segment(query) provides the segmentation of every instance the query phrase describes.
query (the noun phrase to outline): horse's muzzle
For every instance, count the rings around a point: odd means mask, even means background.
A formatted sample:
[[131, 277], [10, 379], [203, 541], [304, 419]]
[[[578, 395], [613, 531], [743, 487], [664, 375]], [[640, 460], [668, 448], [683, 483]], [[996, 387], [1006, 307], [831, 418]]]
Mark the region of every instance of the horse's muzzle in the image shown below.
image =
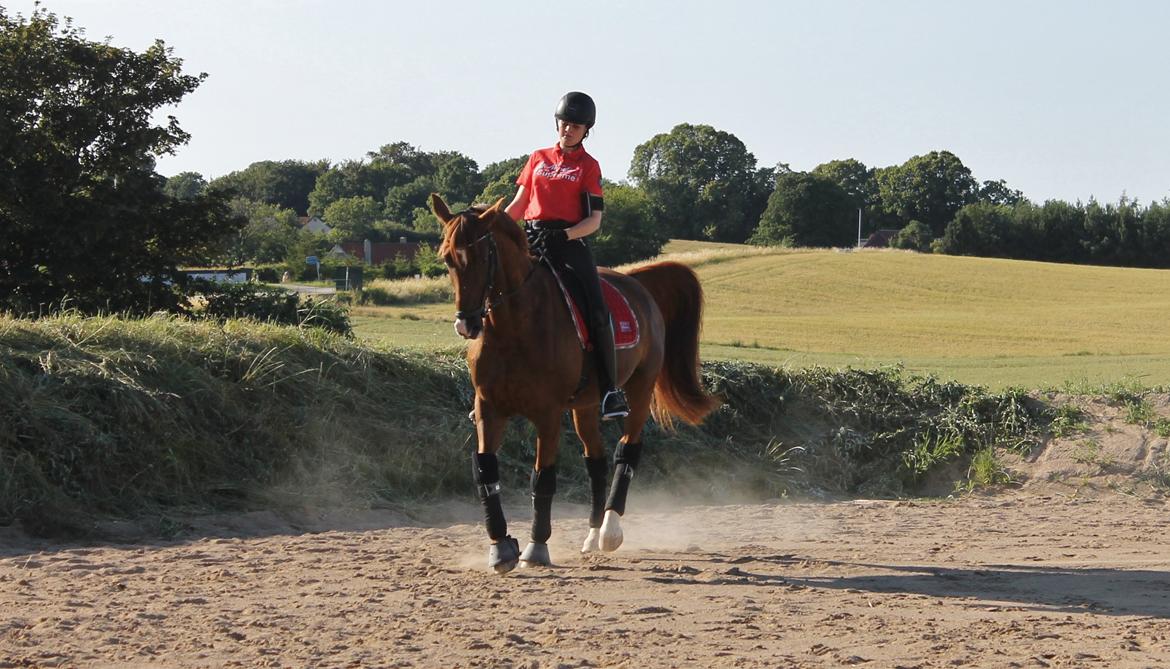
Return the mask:
[[459, 318], [455, 320], [454, 327], [457, 333], [465, 339], [476, 339], [483, 332], [483, 323], [482, 318], [477, 316], [469, 318]]

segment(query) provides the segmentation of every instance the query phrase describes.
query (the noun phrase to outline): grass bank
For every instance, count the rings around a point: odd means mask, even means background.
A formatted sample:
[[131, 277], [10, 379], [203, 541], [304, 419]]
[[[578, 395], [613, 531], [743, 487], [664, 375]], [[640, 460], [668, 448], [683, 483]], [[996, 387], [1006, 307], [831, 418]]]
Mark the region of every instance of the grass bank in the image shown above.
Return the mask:
[[[134, 320], [64, 316], [33, 321], [0, 318], [0, 525], [19, 521], [35, 533], [85, 532], [97, 517], [155, 518], [164, 530], [178, 513], [219, 509], [340, 506], [411, 506], [452, 495], [471, 497], [468, 471], [473, 435], [465, 417], [472, 393], [464, 363], [457, 355], [375, 347], [317, 330], [230, 321], [222, 325], [165, 317]], [[916, 489], [933, 473], [994, 446], [1027, 449], [1045, 425], [1044, 411], [1016, 391], [994, 394], [979, 388], [909, 376], [899, 369], [791, 371], [739, 362], [713, 362], [704, 366], [705, 383], [726, 402], [702, 427], [669, 432], [651, 425], [639, 483], [696, 501], [754, 500], [805, 494], [899, 495]], [[501, 460], [507, 489], [522, 499], [532, 461], [534, 434], [527, 422], [517, 421], [509, 429]], [[567, 433], [561, 464], [561, 493], [582, 502], [588, 491], [576, 439]], [[616, 425], [606, 424], [606, 439], [611, 446], [618, 437]]]

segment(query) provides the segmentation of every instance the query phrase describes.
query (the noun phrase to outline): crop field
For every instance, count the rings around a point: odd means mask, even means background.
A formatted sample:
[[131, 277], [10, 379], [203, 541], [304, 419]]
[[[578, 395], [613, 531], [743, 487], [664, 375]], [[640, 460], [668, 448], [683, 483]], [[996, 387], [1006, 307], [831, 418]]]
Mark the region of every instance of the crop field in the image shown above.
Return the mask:
[[[1170, 271], [1069, 265], [882, 251], [789, 250], [673, 241], [662, 257], [690, 264], [700, 274], [707, 296], [701, 352], [705, 359], [734, 359], [792, 368], [822, 365], [838, 368], [900, 364], [910, 371], [991, 387], [1060, 388], [1072, 389], [1117, 384], [1153, 387], [1170, 383]], [[355, 329], [360, 339], [386, 346], [432, 349], [458, 349], [462, 344], [451, 327], [453, 306], [445, 302], [391, 307], [364, 307], [354, 310]]]

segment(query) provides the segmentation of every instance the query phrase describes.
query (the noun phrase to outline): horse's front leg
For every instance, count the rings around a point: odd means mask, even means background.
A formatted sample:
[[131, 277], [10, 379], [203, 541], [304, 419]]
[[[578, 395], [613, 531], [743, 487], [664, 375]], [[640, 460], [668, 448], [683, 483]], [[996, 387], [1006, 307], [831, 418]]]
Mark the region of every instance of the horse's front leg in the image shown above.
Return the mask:
[[497, 455], [506, 425], [506, 418], [496, 414], [488, 403], [477, 397], [475, 410], [478, 440], [477, 450], [473, 455], [473, 476], [480, 501], [484, 511], [485, 525], [491, 544], [488, 557], [488, 566], [501, 575], [516, 568], [519, 558], [518, 541], [507, 534], [507, 525], [502, 506], [500, 479]]
[[521, 567], [546, 566], [552, 565], [547, 543], [551, 535], [551, 508], [556, 489], [556, 462], [559, 448], [560, 426], [560, 411], [551, 410], [533, 420], [537, 428], [536, 461], [531, 476], [531, 491], [533, 503], [533, 518], [531, 540], [520, 556]]
[[581, 549], [582, 554], [600, 551], [600, 535], [606, 500], [608, 468], [599, 422], [599, 406], [594, 406], [579, 408], [572, 411], [576, 431], [584, 446], [584, 458], [591, 489], [591, 507], [589, 519], [589, 529]]

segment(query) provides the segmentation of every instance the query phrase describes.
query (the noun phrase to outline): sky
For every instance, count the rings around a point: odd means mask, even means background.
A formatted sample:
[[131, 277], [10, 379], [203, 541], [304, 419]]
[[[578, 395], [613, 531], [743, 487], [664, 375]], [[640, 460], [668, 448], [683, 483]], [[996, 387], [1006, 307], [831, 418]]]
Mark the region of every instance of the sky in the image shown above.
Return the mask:
[[[1170, 49], [1165, 48], [1170, 4], [1162, 0], [888, 0], [718, 1], [666, 0], [562, 2], [439, 0], [384, 1], [328, 0], [43, 0], [41, 6], [84, 27], [89, 38], [140, 51], [161, 38], [184, 63], [184, 72], [209, 74], [201, 87], [165, 113], [175, 115], [192, 140], [157, 165], [163, 175], [194, 170], [210, 180], [262, 160], [355, 160], [385, 144], [404, 141], [424, 151], [457, 150], [485, 166], [556, 142], [552, 116], [559, 97], [570, 89], [588, 92], [598, 103], [598, 122], [585, 145], [610, 180], [625, 180], [635, 147], [681, 123], [704, 124], [736, 136], [764, 167], [783, 163], [804, 171], [831, 160], [854, 158], [873, 168], [894, 165], [930, 151], [947, 150], [957, 155], [979, 181], [1002, 179], [1037, 203], [1050, 199], [1115, 202], [1124, 194], [1143, 203], [1170, 198]], [[9, 14], [31, 14], [34, 0], [0, 0]]]

